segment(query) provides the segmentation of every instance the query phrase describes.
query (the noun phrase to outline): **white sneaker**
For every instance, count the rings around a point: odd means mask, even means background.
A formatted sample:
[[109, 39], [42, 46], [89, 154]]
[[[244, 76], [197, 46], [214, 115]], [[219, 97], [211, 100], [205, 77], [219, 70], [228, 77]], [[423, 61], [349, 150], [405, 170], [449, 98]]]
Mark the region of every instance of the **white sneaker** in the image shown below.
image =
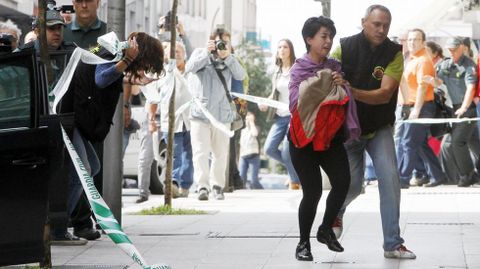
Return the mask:
[[385, 258], [398, 259], [416, 259], [416, 255], [411, 251], [407, 249], [404, 245], [400, 245], [396, 250], [390, 251], [384, 251], [384, 256]]
[[337, 239], [339, 239], [342, 234], [343, 230], [343, 219], [337, 216], [332, 226], [332, 229]]

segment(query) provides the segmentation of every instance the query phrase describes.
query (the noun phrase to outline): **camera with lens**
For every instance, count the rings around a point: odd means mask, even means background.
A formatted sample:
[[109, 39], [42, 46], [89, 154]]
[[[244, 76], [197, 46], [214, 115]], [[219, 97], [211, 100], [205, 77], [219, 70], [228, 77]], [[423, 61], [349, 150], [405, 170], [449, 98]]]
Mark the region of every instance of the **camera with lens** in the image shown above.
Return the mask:
[[0, 33], [0, 52], [12, 52], [13, 49], [12, 45], [15, 39], [13, 35], [5, 33]]
[[215, 43], [216, 50], [227, 50], [226, 44], [223, 40], [219, 39], [220, 40], [216, 40]]
[[[168, 11], [165, 17], [165, 20], [163, 25], [160, 25], [160, 28], [164, 28], [165, 30], [166, 31], [171, 32], [171, 11]], [[175, 25], [178, 24], [178, 16], [176, 16], [175, 19]]]

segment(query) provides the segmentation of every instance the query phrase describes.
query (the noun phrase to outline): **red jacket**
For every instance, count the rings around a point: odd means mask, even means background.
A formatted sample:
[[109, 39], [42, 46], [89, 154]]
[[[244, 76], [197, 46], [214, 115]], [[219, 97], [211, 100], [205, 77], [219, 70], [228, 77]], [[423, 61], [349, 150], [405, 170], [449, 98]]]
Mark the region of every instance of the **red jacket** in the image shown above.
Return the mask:
[[302, 82], [299, 87], [299, 94], [297, 106], [293, 110], [290, 125], [290, 135], [293, 143], [297, 148], [301, 148], [312, 142], [315, 151], [323, 151], [328, 149], [332, 140], [345, 121], [346, 112], [344, 106], [349, 100], [347, 93], [342, 87], [333, 85], [330, 70], [319, 71], [318, 76], [314, 76]]

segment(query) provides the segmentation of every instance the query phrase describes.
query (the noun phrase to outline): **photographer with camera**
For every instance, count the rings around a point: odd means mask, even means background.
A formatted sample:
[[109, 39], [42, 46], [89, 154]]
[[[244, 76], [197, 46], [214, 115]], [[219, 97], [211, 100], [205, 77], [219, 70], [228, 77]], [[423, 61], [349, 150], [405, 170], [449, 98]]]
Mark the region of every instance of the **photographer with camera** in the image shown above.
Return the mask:
[[[229, 128], [237, 113], [231, 109], [230, 100], [231, 82], [232, 78], [239, 80], [244, 80], [245, 72], [238, 60], [231, 54], [230, 33], [224, 29], [216, 28], [211, 35], [206, 48], [195, 49], [186, 66], [186, 73], [192, 73], [189, 79], [189, 88], [194, 98], [198, 99], [214, 118]], [[224, 200], [223, 190], [226, 182], [226, 168], [228, 159], [229, 137], [213, 125], [195, 103], [191, 105], [191, 140], [193, 156], [194, 178], [198, 188], [198, 200], [209, 200], [209, 191], [213, 191], [213, 198], [217, 200]], [[212, 161], [209, 168], [209, 159], [211, 153]]]
[[0, 21], [0, 52], [4, 52], [11, 51], [9, 52], [16, 50], [19, 44], [19, 39], [22, 33], [18, 26], [12, 21], [9, 19], [6, 21]]
[[[171, 33], [170, 26], [171, 25], [170, 10], [166, 15], [159, 18], [158, 27], [159, 28], [158, 37], [162, 42], [170, 41], [171, 37]], [[191, 56], [193, 49], [193, 48], [190, 41], [186, 35], [186, 33], [183, 24], [178, 19], [178, 17], [176, 17], [176, 24], [177, 40], [181, 39], [181, 41], [185, 47], [186, 54], [187, 58]]]

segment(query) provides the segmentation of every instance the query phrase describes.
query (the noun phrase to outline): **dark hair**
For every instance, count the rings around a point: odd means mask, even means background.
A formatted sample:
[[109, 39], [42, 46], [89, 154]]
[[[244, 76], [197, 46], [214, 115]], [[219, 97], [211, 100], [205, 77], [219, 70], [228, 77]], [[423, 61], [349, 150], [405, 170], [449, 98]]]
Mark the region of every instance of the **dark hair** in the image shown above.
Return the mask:
[[304, 40], [306, 46], [307, 52], [310, 52], [310, 46], [307, 42], [307, 38], [313, 38], [319, 30], [323, 27], [327, 28], [330, 32], [330, 36], [333, 40], [333, 38], [336, 34], [336, 29], [332, 20], [326, 17], [320, 16], [318, 17], [312, 17], [306, 20], [302, 29], [302, 36]]
[[368, 7], [365, 13], [364, 18], [366, 21], [373, 11], [378, 10], [379, 10], [388, 14], [391, 21], [392, 16], [390, 10], [386, 7], [382, 5], [376, 4]]
[[[291, 65], [293, 65], [296, 59], [296, 58], [294, 50], [293, 44], [291, 41], [291, 40], [284, 38], [286, 39], [281, 39], [278, 43], [282, 42], [282, 41], [286, 42], [289, 48], [290, 52], [290, 61]], [[278, 57], [278, 50], [276, 55], [275, 62], [275, 63], [277, 66], [282, 67], [283, 61], [282, 63], [282, 59]]]
[[143, 32], [134, 32], [129, 35], [128, 40], [135, 37], [138, 44], [139, 54], [131, 64], [127, 67], [126, 72], [132, 74], [128, 82], [130, 82], [136, 79], [140, 79], [142, 77], [137, 73], [141, 70], [143, 70], [147, 73], [155, 73], [159, 75], [163, 73], [164, 53], [163, 47], [160, 41]]
[[427, 41], [426, 44], [427, 48], [428, 46], [432, 52], [432, 53], [436, 53], [439, 57], [444, 58], [443, 54], [443, 50], [440, 45], [432, 41]]
[[422, 41], [425, 41], [426, 39], [426, 35], [424, 31], [418, 28], [414, 28], [414, 29], [409, 30], [409, 34], [411, 32], [417, 32], [421, 33], [422, 39]]
[[210, 40], [214, 40], [215, 38], [215, 37], [219, 36], [220, 39], [223, 39], [224, 36], [232, 38], [231, 37], [231, 36], [230, 32], [229, 32], [223, 28], [217, 28], [211, 33], [210, 38]]

